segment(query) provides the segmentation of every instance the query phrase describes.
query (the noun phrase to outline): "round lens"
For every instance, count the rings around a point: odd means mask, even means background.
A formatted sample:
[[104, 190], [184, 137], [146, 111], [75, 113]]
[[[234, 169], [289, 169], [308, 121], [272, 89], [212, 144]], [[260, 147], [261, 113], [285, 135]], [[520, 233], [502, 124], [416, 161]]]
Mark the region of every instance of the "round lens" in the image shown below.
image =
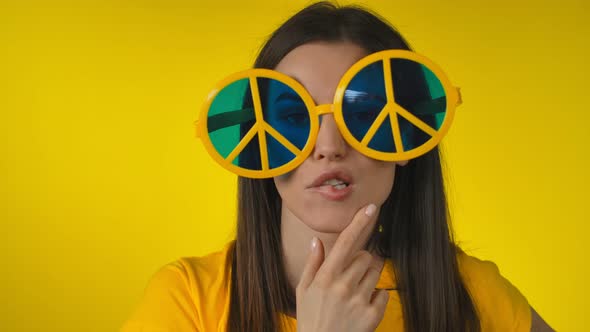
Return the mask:
[[[423, 145], [433, 137], [444, 122], [446, 111], [446, 98], [443, 87], [440, 81], [432, 71], [422, 64], [415, 61], [403, 58], [388, 58], [378, 60], [366, 66], [353, 76], [345, 89], [342, 102], [342, 114], [346, 127], [355, 139], [370, 149], [384, 153], [407, 152]], [[387, 91], [389, 85], [393, 92], [393, 100], [389, 99]], [[396, 145], [395, 133], [399, 132], [400, 138]]]
[[[310, 129], [309, 113], [303, 100], [292, 88], [278, 80], [269, 78], [257, 77], [237, 80], [223, 87], [214, 98], [210, 105], [207, 116], [207, 128], [210, 139], [216, 151], [229, 163], [242, 168], [259, 171], [264, 169], [266, 164], [270, 170], [285, 165], [296, 157], [296, 153], [304, 148], [308, 140]], [[266, 147], [265, 153], [261, 154], [261, 145]]]

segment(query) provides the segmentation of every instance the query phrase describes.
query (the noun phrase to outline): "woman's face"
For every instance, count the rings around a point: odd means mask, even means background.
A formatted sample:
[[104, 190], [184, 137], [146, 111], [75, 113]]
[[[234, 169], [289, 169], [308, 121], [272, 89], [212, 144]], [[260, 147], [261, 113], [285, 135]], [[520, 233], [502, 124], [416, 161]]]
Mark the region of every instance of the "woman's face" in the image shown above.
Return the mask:
[[[339, 233], [350, 223], [355, 213], [362, 207], [370, 203], [380, 206], [386, 199], [392, 190], [396, 164], [404, 166], [406, 162], [386, 162], [375, 160], [365, 156], [348, 145], [340, 133], [332, 114], [322, 115], [320, 128], [315, 146], [311, 154], [299, 167], [287, 174], [274, 178], [275, 185], [282, 199], [283, 216], [295, 217], [317, 232]], [[299, 81], [309, 92], [317, 105], [332, 103], [337, 85], [342, 76], [349, 67], [367, 54], [364, 49], [350, 42], [313, 42], [297, 47], [286, 55], [277, 66], [275, 70], [290, 76]], [[340, 181], [348, 183], [342, 185]]]

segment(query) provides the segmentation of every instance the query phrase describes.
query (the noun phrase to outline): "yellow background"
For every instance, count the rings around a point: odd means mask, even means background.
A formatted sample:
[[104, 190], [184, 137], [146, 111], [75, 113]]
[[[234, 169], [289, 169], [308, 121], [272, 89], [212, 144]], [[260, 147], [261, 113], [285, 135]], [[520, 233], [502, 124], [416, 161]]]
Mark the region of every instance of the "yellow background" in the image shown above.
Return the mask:
[[[135, 306], [152, 272], [177, 257], [209, 253], [231, 239], [235, 214], [235, 177], [215, 164], [195, 138], [192, 124], [211, 85], [227, 75], [250, 66], [261, 43], [276, 26], [308, 2], [304, 1], [214, 1], [162, 0], [130, 1], [1, 1], [0, 6], [0, 260], [0, 331], [115, 331]], [[589, 298], [587, 261], [589, 225], [589, 151], [588, 66], [589, 6], [587, 1], [434, 1], [363, 1], [391, 21], [419, 52], [434, 60], [462, 90], [464, 102], [444, 143], [448, 159], [454, 221], [458, 239], [471, 254], [494, 261], [551, 325], [561, 331], [583, 331], [589, 324], [585, 300]]]

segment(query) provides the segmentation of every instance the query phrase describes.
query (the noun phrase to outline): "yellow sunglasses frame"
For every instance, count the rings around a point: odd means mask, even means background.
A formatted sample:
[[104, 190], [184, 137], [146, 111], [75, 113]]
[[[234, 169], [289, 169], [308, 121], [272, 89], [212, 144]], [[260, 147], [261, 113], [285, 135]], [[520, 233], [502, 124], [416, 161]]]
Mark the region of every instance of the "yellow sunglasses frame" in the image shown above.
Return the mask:
[[[316, 105], [308, 91], [296, 80], [284, 74], [268, 69], [255, 68], [232, 74], [216, 84], [208, 96], [201, 110], [199, 117], [194, 123], [196, 127], [196, 137], [200, 138], [210, 156], [223, 167], [240, 176], [252, 178], [268, 178], [278, 176], [288, 172], [300, 165], [309, 155], [314, 148], [319, 130], [319, 115], [332, 113], [341, 134], [348, 144], [365, 155], [374, 159], [393, 162], [413, 159], [429, 151], [436, 146], [448, 131], [454, 117], [455, 108], [462, 103], [460, 89], [453, 86], [442, 70], [433, 62], [424, 56], [411, 51], [394, 49], [376, 52], [361, 59], [349, 68], [342, 77], [337, 87], [332, 104]], [[391, 64], [389, 60], [393, 58], [406, 59], [420, 63], [429, 69], [439, 80], [444, 90], [446, 98], [446, 110], [443, 122], [438, 130], [431, 127], [411, 113], [395, 103], [393, 80], [391, 76]], [[208, 134], [207, 119], [211, 104], [220, 91], [232, 83], [249, 78], [256, 122], [227, 157], [222, 157], [213, 145]], [[309, 113], [310, 125], [310, 133], [305, 146], [301, 150], [291, 143], [275, 129], [264, 121], [257, 78], [269, 78], [279, 81], [293, 89], [302, 99]], [[360, 142], [353, 136], [345, 123], [342, 111], [342, 102], [346, 88], [355, 75], [367, 66], [382, 60], [387, 102], [363, 138]], [[427, 142], [409, 151], [404, 151], [397, 115], [398, 114], [432, 137]], [[258, 135], [262, 170], [253, 170], [240, 167], [232, 163], [255, 135]], [[367, 146], [388, 114], [397, 152], [385, 152], [372, 149]], [[296, 156], [294, 159], [279, 167], [270, 169], [269, 164], [266, 137], [265, 132], [270, 135]]]

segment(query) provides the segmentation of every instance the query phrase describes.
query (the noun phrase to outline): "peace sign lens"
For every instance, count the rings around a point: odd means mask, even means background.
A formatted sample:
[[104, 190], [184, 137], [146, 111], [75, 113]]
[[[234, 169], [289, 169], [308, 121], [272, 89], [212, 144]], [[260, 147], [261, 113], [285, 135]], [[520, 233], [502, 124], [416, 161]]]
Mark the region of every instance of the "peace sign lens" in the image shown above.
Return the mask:
[[231, 82], [220, 89], [212, 100], [207, 113], [207, 128], [209, 139], [217, 155], [222, 158], [217, 160], [225, 167], [243, 176], [256, 177], [268, 177], [289, 171], [285, 167], [305, 152], [312, 128], [318, 126], [317, 119], [311, 120], [309, 109], [313, 109], [314, 105], [310, 97], [294, 91], [304, 89], [291, 78], [269, 70], [255, 69], [242, 73], [246, 77]]
[[[391, 161], [411, 159], [429, 151], [442, 139], [452, 120], [454, 107], [460, 100], [441, 70], [427, 59], [412, 52], [397, 50], [387, 50], [367, 56], [351, 67], [342, 77], [334, 98], [334, 117], [342, 135], [350, 145], [365, 155], [377, 159]], [[310, 95], [301, 84], [286, 75], [267, 69], [251, 69], [233, 75], [222, 81], [210, 95], [205, 107], [206, 117], [200, 119], [207, 124], [201, 128], [207, 135], [203, 141], [209, 152], [222, 166], [242, 176], [260, 178], [276, 176], [294, 169], [307, 157], [313, 148], [319, 129], [318, 111]], [[453, 94], [449, 103], [446, 91]]]
[[[365, 154], [376, 159], [393, 161], [413, 158], [430, 150], [439, 142], [450, 124], [453, 115], [447, 116], [447, 100], [444, 85], [435, 73], [424, 64], [408, 58], [382, 56], [373, 57], [373, 62], [361, 63], [361, 68], [356, 72], [351, 67], [351, 76], [347, 73], [341, 82], [343, 86], [335, 98], [337, 104], [341, 105], [341, 120], [344, 124], [341, 129], [349, 144]], [[402, 55], [413, 56], [408, 52], [401, 52]], [[339, 117], [337, 110], [334, 116]]]

